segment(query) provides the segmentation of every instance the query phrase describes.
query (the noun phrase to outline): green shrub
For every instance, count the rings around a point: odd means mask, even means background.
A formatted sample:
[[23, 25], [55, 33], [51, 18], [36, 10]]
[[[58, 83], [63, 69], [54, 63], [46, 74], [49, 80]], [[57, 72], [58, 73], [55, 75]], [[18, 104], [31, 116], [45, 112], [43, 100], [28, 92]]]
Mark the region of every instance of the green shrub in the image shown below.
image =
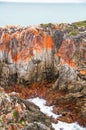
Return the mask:
[[77, 30], [73, 30], [68, 34], [71, 36], [75, 36], [80, 32]]
[[85, 21], [81, 21], [73, 23], [75, 25], [78, 27], [82, 27], [82, 26], [86, 27], [86, 19]]
[[48, 24], [40, 24], [41, 27], [47, 27], [54, 26], [54, 24], [50, 23], [46, 23]]
[[13, 112], [13, 116], [16, 120], [17, 117], [17, 113], [18, 114], [16, 110], [14, 110]]

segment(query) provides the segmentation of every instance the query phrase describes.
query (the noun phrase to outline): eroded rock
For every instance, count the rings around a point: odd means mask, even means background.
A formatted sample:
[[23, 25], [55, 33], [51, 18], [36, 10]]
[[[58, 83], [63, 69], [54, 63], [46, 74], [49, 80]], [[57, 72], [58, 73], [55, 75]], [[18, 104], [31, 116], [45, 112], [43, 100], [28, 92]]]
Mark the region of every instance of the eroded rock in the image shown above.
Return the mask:
[[[85, 92], [86, 84], [86, 35], [85, 30], [86, 28], [81, 29], [75, 24], [63, 24], [59, 25], [55, 24], [47, 24], [33, 27], [30, 26], [25, 28], [25, 27], [8, 26], [4, 28], [0, 28], [0, 84], [1, 86], [6, 88], [13, 84], [14, 84], [14, 86], [22, 84], [20, 85], [27, 86], [33, 84], [31, 83], [36, 83], [40, 82], [45, 81], [49, 83], [54, 83], [50, 86], [54, 86], [50, 89], [53, 94], [53, 90], [55, 90], [57, 94], [59, 91], [64, 93], [63, 97], [53, 97], [53, 102], [58, 104], [58, 105], [62, 104], [66, 104], [68, 105], [73, 99], [74, 103], [74, 110], [77, 112], [78, 109], [75, 108], [77, 104], [81, 109], [80, 113], [78, 112], [76, 120], [80, 118], [80, 117], [83, 118], [84, 123], [86, 121], [84, 118], [86, 114], [85, 111], [84, 107], [81, 107], [81, 102], [85, 107], [85, 103], [84, 101], [86, 96]], [[5, 111], [4, 109], [4, 105], [6, 104], [8, 109], [8, 103], [10, 106], [8, 110], [10, 109], [11, 105], [9, 101], [10, 99], [6, 97], [6, 99], [2, 103], [2, 98], [0, 99], [2, 104], [1, 107], [3, 106], [2, 110]], [[18, 113], [22, 112], [21, 104], [17, 104], [16, 108], [15, 108]], [[22, 90], [21, 92], [23, 97], [27, 97], [28, 93], [27, 91], [23, 92]], [[28, 117], [24, 115], [27, 115], [27, 111], [26, 112], [24, 109], [25, 113], [22, 113], [21, 118], [28, 118]], [[31, 92], [32, 94], [37, 95], [38, 90], [35, 91], [37, 92]], [[20, 121], [20, 118], [18, 118], [13, 121]], [[4, 121], [6, 119], [5, 114], [3, 117]], [[10, 113], [8, 113], [9, 119], [10, 121]], [[39, 120], [35, 116], [36, 120], [37, 122]], [[40, 118], [42, 119], [43, 118], [40, 114]], [[28, 107], [31, 111], [32, 108]], [[80, 105], [78, 102], [80, 99]], [[27, 110], [27, 105], [24, 106], [26, 106], [26, 110]], [[64, 111], [66, 107], [67, 106], [64, 107]], [[73, 111], [73, 108], [70, 110]], [[59, 104], [57, 103], [59, 100]], [[30, 115], [33, 113], [29, 113]], [[14, 100], [13, 97], [12, 100]], [[14, 119], [13, 116], [12, 119]], [[1, 97], [3, 96], [2, 94]]]
[[20, 130], [18, 129], [25, 130], [29, 129], [36, 130], [36, 129], [43, 130], [41, 129], [46, 130], [53, 130], [51, 124], [51, 122], [52, 118], [47, 117], [42, 113], [41, 113], [39, 108], [32, 103], [28, 101], [26, 101], [22, 99], [17, 96], [13, 95], [11, 95], [11, 97], [3, 91], [2, 93], [0, 90], [0, 129], [3, 130], [7, 130], [5, 129], [12, 130], [16, 130], [16, 129]]
[[[23, 27], [9, 26], [5, 28], [1, 28], [0, 47], [0, 68], [1, 76], [2, 82], [1, 80], [1, 85], [5, 86], [6, 81], [8, 85], [10, 82], [14, 82], [24, 84], [30, 84], [34, 82], [39, 82], [43, 80], [49, 80], [51, 81], [55, 79], [55, 73], [57, 73], [58, 69], [58, 65], [64, 66], [65, 69], [65, 65], [66, 63], [69, 67], [72, 71], [71, 67], [74, 68], [78, 66], [83, 67], [81, 68], [85, 67], [86, 61], [86, 54], [85, 50], [86, 46], [86, 42], [82, 40], [85, 38], [83, 36], [80, 41], [76, 41], [73, 37], [68, 36], [66, 37], [67, 33], [64, 33], [64, 29], [65, 27], [69, 29], [73, 26], [73, 29], [75, 29], [73, 25], [67, 25], [62, 27], [59, 25], [56, 25], [50, 24], [46, 26], [30, 27], [25, 28]], [[65, 71], [68, 69], [64, 70], [66, 69], [63, 70], [65, 74]], [[84, 70], [83, 74], [86, 71]], [[74, 76], [76, 73], [75, 71]], [[62, 69], [58, 70], [61, 71], [61, 70]]]

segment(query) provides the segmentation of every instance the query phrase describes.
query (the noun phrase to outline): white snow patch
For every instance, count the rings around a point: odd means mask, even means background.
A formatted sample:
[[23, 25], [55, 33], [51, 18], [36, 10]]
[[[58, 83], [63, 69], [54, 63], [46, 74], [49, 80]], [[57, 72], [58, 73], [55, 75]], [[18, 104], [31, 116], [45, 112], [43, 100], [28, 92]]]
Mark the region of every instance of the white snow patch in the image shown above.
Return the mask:
[[54, 130], [86, 130], [86, 128], [84, 128], [78, 125], [78, 123], [74, 122], [76, 123], [67, 123], [59, 121], [58, 122], [57, 124], [52, 123], [52, 127], [56, 129]]
[[[57, 115], [52, 112], [53, 110], [53, 106], [46, 106], [46, 100], [42, 99], [38, 97], [35, 98], [31, 98], [27, 100], [31, 102], [32, 102], [39, 107], [41, 112], [43, 112], [43, 113], [48, 115], [49, 116], [53, 116], [51, 117], [56, 118], [62, 115]], [[80, 126], [79, 125], [77, 122], [73, 123], [67, 123], [59, 121], [58, 122], [57, 124], [52, 123], [52, 127], [56, 130], [86, 130], [86, 128], [84, 128]]]
[[28, 99], [31, 103], [32, 102], [39, 107], [41, 112], [44, 112], [42, 113], [49, 115], [47, 116], [51, 116], [56, 119], [56, 118], [60, 116], [61, 115], [57, 115], [52, 112], [53, 110], [53, 106], [46, 106], [46, 100], [42, 99], [38, 97], [34, 98]]

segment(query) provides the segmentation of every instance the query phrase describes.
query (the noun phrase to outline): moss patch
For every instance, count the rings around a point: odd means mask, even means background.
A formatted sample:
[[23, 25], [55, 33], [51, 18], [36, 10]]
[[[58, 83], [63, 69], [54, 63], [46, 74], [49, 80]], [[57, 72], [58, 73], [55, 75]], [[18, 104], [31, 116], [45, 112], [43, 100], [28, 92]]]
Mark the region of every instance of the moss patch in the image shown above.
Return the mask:
[[51, 23], [46, 23], [48, 24], [40, 24], [41, 27], [51, 27], [55, 26], [55, 25]]
[[81, 21], [73, 23], [75, 25], [78, 27], [84, 27], [82, 26], [86, 27], [86, 19], [85, 21]]
[[18, 112], [15, 110], [13, 112], [13, 116], [16, 120]]
[[80, 32], [77, 30], [73, 30], [68, 34], [71, 36], [75, 36]]

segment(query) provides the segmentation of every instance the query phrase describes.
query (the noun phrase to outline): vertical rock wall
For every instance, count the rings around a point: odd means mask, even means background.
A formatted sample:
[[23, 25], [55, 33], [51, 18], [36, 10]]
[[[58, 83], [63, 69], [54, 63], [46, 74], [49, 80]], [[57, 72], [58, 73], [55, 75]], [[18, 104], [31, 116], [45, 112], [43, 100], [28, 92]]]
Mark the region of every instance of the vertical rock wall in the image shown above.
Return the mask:
[[[65, 64], [67, 69], [63, 69], [63, 74], [67, 72], [64, 71], [68, 71], [68, 67], [69, 69], [69, 74], [70, 72], [73, 77], [75, 72], [76, 74], [74, 78], [77, 79], [77, 75], [76, 71], [78, 68], [80, 76], [86, 75], [86, 69], [81, 69], [86, 67], [86, 42], [82, 40], [80, 41], [75, 38], [71, 38], [66, 36], [66, 35], [62, 29], [60, 29], [60, 26], [54, 25], [53, 26], [43, 27], [25, 27], [27, 28], [22, 27], [8, 26], [4, 28], [0, 28], [0, 72], [1, 84], [3, 84], [3, 81], [9, 83], [13, 81], [17, 83], [28, 84], [33, 83], [31, 82], [36, 82], [44, 80], [48, 80], [52, 81], [53, 79], [58, 78], [58, 73]], [[72, 78], [69, 79], [72, 80]]]

